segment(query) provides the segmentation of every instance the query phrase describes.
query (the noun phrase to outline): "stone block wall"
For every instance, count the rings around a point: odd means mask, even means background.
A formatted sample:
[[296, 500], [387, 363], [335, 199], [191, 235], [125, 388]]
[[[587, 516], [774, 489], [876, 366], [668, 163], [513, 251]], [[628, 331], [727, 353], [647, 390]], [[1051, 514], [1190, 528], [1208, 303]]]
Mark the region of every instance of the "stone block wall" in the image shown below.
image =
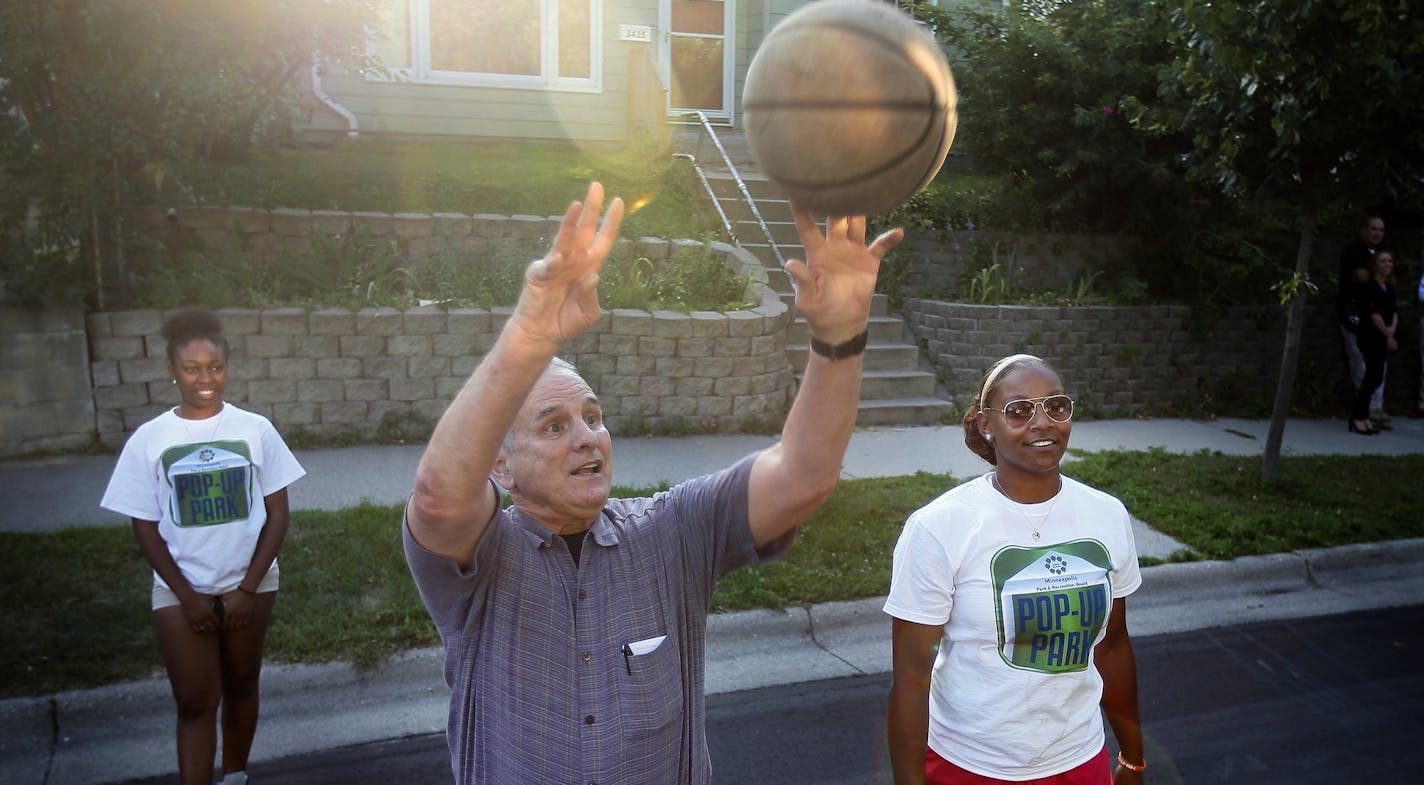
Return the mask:
[[[1170, 406], [1191, 410], [1208, 399], [1236, 401], [1275, 394], [1285, 330], [1284, 308], [1235, 308], [1212, 320], [1201, 320], [1186, 306], [1096, 307], [1043, 307], [965, 304], [912, 299], [905, 304], [906, 316], [946, 389], [964, 406], [975, 393], [983, 371], [998, 358], [1021, 351], [1043, 357], [1059, 370], [1066, 387], [1092, 416], [1123, 416], [1159, 412]], [[1343, 376], [1339, 334], [1335, 326], [1333, 306], [1314, 306], [1307, 316], [1298, 384], [1330, 384]], [[1392, 360], [1386, 389], [1396, 396], [1412, 391], [1417, 367], [1403, 348]]]
[[[227, 401], [268, 416], [283, 433], [298, 429], [326, 437], [350, 433], [368, 439], [383, 427], [426, 434], [494, 341], [512, 309], [468, 309], [425, 306], [402, 311], [392, 308], [306, 310], [298, 308], [219, 310], [230, 347]], [[644, 429], [677, 421], [729, 431], [752, 419], [781, 419], [789, 405], [794, 376], [784, 352], [789, 310], [766, 284], [763, 267], [746, 252], [723, 244], [713, 244], [741, 274], [760, 277], [751, 285], [760, 303], [753, 309], [725, 313], [613, 310], [585, 334], [567, 344], [560, 355], [576, 364], [598, 394], [611, 429]], [[164, 314], [156, 309], [90, 314], [87, 322], [98, 436], [117, 448], [136, 427], [179, 400], [167, 370], [166, 345], [159, 332]], [[679, 243], [661, 243], [669, 254]]]
[[909, 253], [904, 255], [906, 267], [900, 288], [905, 292], [951, 291], [960, 286], [962, 276], [982, 268], [993, 258], [1001, 265], [1001, 274], [1019, 289], [1071, 290], [1085, 273], [1095, 270], [1107, 270], [1134, 246], [1132, 238], [1107, 235], [1068, 234], [1027, 234], [1003, 232], [957, 230], [943, 233], [921, 233], [909, 241]]
[[89, 380], [84, 315], [78, 306], [66, 306], [32, 309], [9, 305], [0, 305], [0, 386], [0, 456], [10, 456], [41, 451], [81, 449], [92, 441], [94, 426], [94, 406]]

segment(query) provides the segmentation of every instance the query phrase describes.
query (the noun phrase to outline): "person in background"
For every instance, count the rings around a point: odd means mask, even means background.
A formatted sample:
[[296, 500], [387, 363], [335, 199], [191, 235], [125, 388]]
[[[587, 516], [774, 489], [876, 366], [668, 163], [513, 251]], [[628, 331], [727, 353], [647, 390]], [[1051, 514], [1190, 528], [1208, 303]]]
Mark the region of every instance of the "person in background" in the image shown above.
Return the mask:
[[[1358, 238], [1346, 246], [1340, 254], [1337, 299], [1337, 309], [1348, 370], [1353, 388], [1358, 389], [1365, 371], [1365, 361], [1358, 345], [1357, 335], [1365, 318], [1356, 292], [1370, 281], [1370, 263], [1385, 237], [1385, 221], [1380, 215], [1372, 213], [1367, 216]], [[1371, 420], [1377, 424], [1390, 420], [1383, 407], [1383, 377], [1379, 386], [1372, 392], [1369, 408]]]
[[1358, 346], [1365, 363], [1365, 370], [1353, 401], [1348, 427], [1351, 432], [1374, 436], [1379, 432], [1369, 419], [1373, 391], [1380, 385], [1385, 373], [1385, 364], [1388, 353], [1397, 349], [1396, 333], [1398, 318], [1394, 286], [1394, 254], [1386, 249], [1379, 249], [1372, 260], [1369, 281], [1359, 287], [1357, 295], [1363, 317], [1357, 335]]
[[1421, 275], [1416, 294], [1416, 302], [1420, 309], [1419, 330], [1418, 334], [1420, 367], [1415, 411], [1410, 415], [1412, 420], [1424, 418], [1424, 274]]
[[278, 590], [277, 556], [289, 526], [287, 487], [306, 474], [270, 422], [264, 417], [224, 402], [229, 347], [216, 314], [205, 309], [183, 309], [172, 314], [163, 324], [170, 372], [182, 402], [140, 426], [125, 443], [100, 506], [131, 518], [136, 539], [154, 574], [151, 605], [158, 639], [177, 709], [177, 757], [182, 785], [212, 785], [217, 742], [217, 717], [220, 705], [223, 743], [220, 785], [245, 785], [247, 764], [258, 721], [260, 676], [265, 638]]
[[[891, 585], [884, 609], [892, 618], [892, 683], [886, 720], [895, 785], [1033, 782], [1061, 785], [1136, 785], [1146, 767], [1138, 708], [1135, 660], [1127, 626], [1126, 598], [1142, 584], [1130, 515], [1119, 500], [1060, 474], [1072, 427], [1073, 402], [1053, 368], [1040, 358], [1019, 354], [1000, 359], [986, 373], [963, 421], [966, 446], [996, 469], [947, 492], [909, 516], [895, 549]], [[1105, 741], [1104, 712], [1120, 746], [1114, 770]]]
[[[401, 529], [408, 566], [446, 647], [445, 681], [452, 690], [447, 735], [455, 784], [564, 783], [703, 785], [712, 781], [704, 712], [705, 632], [712, 591], [719, 578], [742, 565], [776, 559], [790, 547], [797, 525], [832, 493], [856, 418], [871, 302], [880, 261], [904, 234], [897, 229], [865, 244], [865, 218], [829, 217], [823, 236], [809, 213], [792, 205], [807, 257], [786, 264], [796, 283], [796, 308], [811, 326], [811, 356], [778, 443], [714, 474], [693, 479], [646, 499], [610, 499], [614, 455], [598, 397], [573, 366], [554, 357], [560, 346], [600, 320], [597, 275], [616, 238], [623, 207], [615, 198], [600, 228], [603, 188], [594, 182], [583, 202], [570, 205], [548, 255], [528, 266], [518, 303], [494, 344], [439, 421], [420, 463]], [[501, 490], [508, 493], [513, 505], [500, 510]]]

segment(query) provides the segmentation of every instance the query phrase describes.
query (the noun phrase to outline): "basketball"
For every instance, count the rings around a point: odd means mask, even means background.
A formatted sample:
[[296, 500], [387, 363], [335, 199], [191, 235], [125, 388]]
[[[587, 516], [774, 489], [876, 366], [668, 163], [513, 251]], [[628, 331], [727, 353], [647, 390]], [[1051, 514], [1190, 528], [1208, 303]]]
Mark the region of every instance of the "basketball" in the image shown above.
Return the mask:
[[894, 208], [926, 186], [942, 166], [957, 127], [956, 94], [951, 73], [941, 48], [931, 34], [895, 5], [871, 0], [823, 0], [805, 5], [787, 17], [768, 34], [749, 66], [743, 94], [743, 116], [748, 144], [766, 176], [784, 190], [792, 201], [819, 214], [872, 215]]

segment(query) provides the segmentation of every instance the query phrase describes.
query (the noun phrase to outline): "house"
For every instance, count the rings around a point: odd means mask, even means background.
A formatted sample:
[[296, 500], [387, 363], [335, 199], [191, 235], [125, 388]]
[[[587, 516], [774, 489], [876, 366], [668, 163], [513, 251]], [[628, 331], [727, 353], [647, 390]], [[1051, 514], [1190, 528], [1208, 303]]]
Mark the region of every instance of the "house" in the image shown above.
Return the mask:
[[[392, 73], [386, 78], [334, 72], [314, 74], [313, 90], [329, 109], [316, 111], [307, 131], [319, 134], [358, 133], [622, 142], [661, 127], [664, 119], [702, 110], [714, 121], [736, 125], [741, 85], [754, 52], [774, 25], [809, 0], [381, 0], [381, 19], [371, 45]], [[936, 0], [945, 3], [984, 5], [983, 0]]]

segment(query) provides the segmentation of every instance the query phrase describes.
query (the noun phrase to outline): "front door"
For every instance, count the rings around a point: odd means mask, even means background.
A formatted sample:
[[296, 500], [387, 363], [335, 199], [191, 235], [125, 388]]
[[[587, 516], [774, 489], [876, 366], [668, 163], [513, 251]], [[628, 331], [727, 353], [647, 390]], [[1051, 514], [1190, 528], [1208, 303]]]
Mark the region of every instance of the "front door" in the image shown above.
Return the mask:
[[667, 63], [670, 88], [668, 111], [674, 116], [701, 109], [710, 117], [730, 121], [732, 117], [734, 36], [733, 3], [722, 0], [660, 0], [664, 34], [662, 62]]

